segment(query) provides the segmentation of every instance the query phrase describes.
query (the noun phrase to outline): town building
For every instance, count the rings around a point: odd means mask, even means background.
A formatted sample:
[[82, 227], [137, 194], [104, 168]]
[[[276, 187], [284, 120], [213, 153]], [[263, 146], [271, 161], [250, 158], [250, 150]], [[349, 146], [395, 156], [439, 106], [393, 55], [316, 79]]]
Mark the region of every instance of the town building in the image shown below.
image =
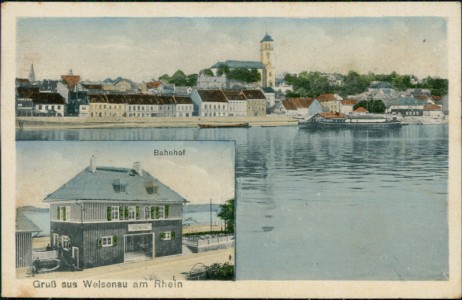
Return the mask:
[[50, 205], [50, 227], [51, 233], [50, 244], [54, 248], [58, 248], [62, 258], [72, 262], [75, 267], [82, 269], [172, 255], [182, 254], [182, 206], [186, 200], [174, 191], [144, 170], [139, 162], [135, 162], [132, 168], [108, 167], [97, 166], [95, 156], [90, 159], [90, 165], [83, 170], [61, 187], [46, 197], [43, 201]]
[[289, 117], [296, 118], [301, 118], [301, 116], [299, 117], [297, 107], [294, 101], [290, 101], [293, 99], [286, 99], [282, 101], [282, 103], [281, 112], [288, 116]]
[[208, 76], [203, 74], [199, 74], [197, 81], [197, 89], [229, 89], [231, 84], [229, 80], [224, 76]]
[[266, 105], [267, 109], [274, 107], [276, 100], [276, 94], [273, 88], [271, 87], [265, 87], [267, 88], [262, 88], [262, 90], [266, 99]]
[[247, 101], [247, 116], [266, 116], [266, 98], [262, 91], [258, 89], [254, 89], [256, 90], [242, 90], [242, 94], [246, 97]]
[[102, 86], [102, 90], [110, 92], [129, 93], [136, 93], [141, 91], [141, 88], [131, 80], [122, 77], [118, 77], [115, 79], [107, 78], [101, 82]]
[[339, 112], [343, 113], [344, 114], [348, 114], [352, 112], [353, 110], [354, 105], [357, 104], [357, 101], [353, 99], [347, 99], [345, 100], [340, 100], [339, 105]]
[[80, 110], [83, 111], [88, 112], [87, 114], [91, 117], [102, 117], [106, 118], [111, 117], [121, 117], [125, 116], [127, 100], [123, 94], [101, 94], [88, 94], [87, 99], [88, 107], [85, 107], [85, 105], [80, 105]]
[[157, 117], [159, 114], [159, 102], [158, 97], [154, 95], [134, 94], [126, 94], [124, 96], [127, 102], [126, 107], [126, 117]]
[[163, 86], [162, 82], [160, 81], [151, 81], [145, 83], [146, 87], [146, 93], [151, 94], [162, 94]]
[[175, 116], [178, 117], [191, 117], [193, 116], [194, 106], [191, 97], [181, 96], [174, 96], [175, 102]]
[[228, 101], [228, 106], [229, 110], [228, 115], [230, 117], [243, 117], [247, 116], [247, 99], [244, 95], [241, 90], [221, 90], [224, 94]]
[[339, 102], [344, 99], [341, 99], [343, 98], [336, 94], [322, 94], [315, 98], [319, 101], [323, 108], [325, 112], [338, 112], [340, 111]]
[[190, 96], [192, 94], [193, 88], [189, 86], [174, 86], [174, 94], [180, 96]]
[[16, 268], [27, 267], [32, 266], [32, 234], [42, 231], [29, 219], [19, 210], [17, 208], [16, 212], [15, 231], [16, 255]]
[[425, 103], [421, 101], [411, 97], [403, 97], [388, 102], [386, 105], [388, 106], [386, 112], [393, 114], [400, 114], [403, 116], [423, 116], [423, 110]]
[[198, 89], [192, 93], [191, 98], [194, 104], [195, 115], [202, 117], [224, 117], [228, 116], [228, 100], [222, 90], [202, 90]]
[[39, 93], [39, 87], [35, 86], [20, 86], [16, 88], [16, 115], [19, 116], [33, 116], [34, 109], [33, 98], [32, 100], [32, 95], [36, 93]]
[[63, 117], [65, 114], [65, 100], [60, 94], [56, 93], [35, 93], [31, 95], [32, 101], [34, 106], [33, 111], [34, 116], [60, 117]]
[[174, 97], [171, 95], [162, 95], [157, 97], [159, 102], [159, 117], [175, 117], [176, 113], [176, 103]]
[[442, 110], [441, 106], [433, 104], [426, 104], [423, 109], [423, 116], [426, 116], [437, 119], [445, 117], [444, 116], [444, 114]]
[[299, 119], [307, 119], [323, 111], [321, 104], [316, 99], [310, 98], [292, 98], [290, 99], [286, 99], [282, 101], [283, 106], [285, 110], [287, 116]]
[[45, 79], [40, 82], [35, 82], [37, 83], [33, 86], [39, 86], [40, 88], [40, 92], [49, 92], [54, 93], [58, 92], [58, 84], [61, 82], [58, 80]]

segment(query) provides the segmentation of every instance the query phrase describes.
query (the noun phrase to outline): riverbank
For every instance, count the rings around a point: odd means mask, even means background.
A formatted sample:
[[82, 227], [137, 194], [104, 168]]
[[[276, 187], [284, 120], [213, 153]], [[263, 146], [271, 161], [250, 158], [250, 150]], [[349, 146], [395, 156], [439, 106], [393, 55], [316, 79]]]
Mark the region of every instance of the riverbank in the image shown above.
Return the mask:
[[247, 123], [251, 126], [257, 127], [260, 126], [297, 126], [297, 120], [286, 116], [266, 116], [262, 117], [190, 117], [186, 118], [176, 117], [134, 118], [89, 118], [67, 117], [16, 117], [16, 128], [22, 130], [47, 129], [81, 129], [104, 128], [166, 128], [197, 127], [201, 124], [222, 125], [228, 125], [242, 123]]

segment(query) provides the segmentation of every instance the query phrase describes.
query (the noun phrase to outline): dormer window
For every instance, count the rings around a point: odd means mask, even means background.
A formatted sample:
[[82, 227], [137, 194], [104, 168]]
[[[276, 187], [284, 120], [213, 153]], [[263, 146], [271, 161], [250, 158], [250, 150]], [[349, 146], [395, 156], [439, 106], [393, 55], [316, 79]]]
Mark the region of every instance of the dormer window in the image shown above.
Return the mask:
[[158, 194], [158, 186], [152, 181], [148, 182], [145, 183], [146, 192], [149, 194]]
[[115, 179], [117, 180], [114, 180], [112, 184], [113, 184], [113, 188], [116, 193], [125, 192], [126, 192], [127, 183], [119, 179]]

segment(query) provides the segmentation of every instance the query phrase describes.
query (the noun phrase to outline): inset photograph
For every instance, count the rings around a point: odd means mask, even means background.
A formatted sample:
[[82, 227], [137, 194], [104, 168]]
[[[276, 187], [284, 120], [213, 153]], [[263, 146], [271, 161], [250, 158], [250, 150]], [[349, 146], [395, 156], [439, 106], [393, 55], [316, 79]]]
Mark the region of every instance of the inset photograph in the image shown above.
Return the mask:
[[162, 284], [181, 285], [183, 280], [234, 280], [235, 239], [234, 234], [235, 157], [234, 142], [21, 142], [17, 142], [16, 211], [16, 265], [18, 278], [77, 279], [109, 279], [152, 280]]

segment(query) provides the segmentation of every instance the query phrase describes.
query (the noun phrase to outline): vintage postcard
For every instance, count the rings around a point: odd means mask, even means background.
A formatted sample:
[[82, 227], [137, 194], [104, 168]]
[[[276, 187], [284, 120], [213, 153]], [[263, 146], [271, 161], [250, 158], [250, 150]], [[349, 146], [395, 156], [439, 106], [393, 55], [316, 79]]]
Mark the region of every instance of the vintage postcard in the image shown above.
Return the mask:
[[2, 206], [2, 296], [43, 297], [229, 297], [338, 298], [459, 298], [461, 294], [461, 58], [461, 17], [458, 3], [115, 3], [4, 3], [2, 9]]

